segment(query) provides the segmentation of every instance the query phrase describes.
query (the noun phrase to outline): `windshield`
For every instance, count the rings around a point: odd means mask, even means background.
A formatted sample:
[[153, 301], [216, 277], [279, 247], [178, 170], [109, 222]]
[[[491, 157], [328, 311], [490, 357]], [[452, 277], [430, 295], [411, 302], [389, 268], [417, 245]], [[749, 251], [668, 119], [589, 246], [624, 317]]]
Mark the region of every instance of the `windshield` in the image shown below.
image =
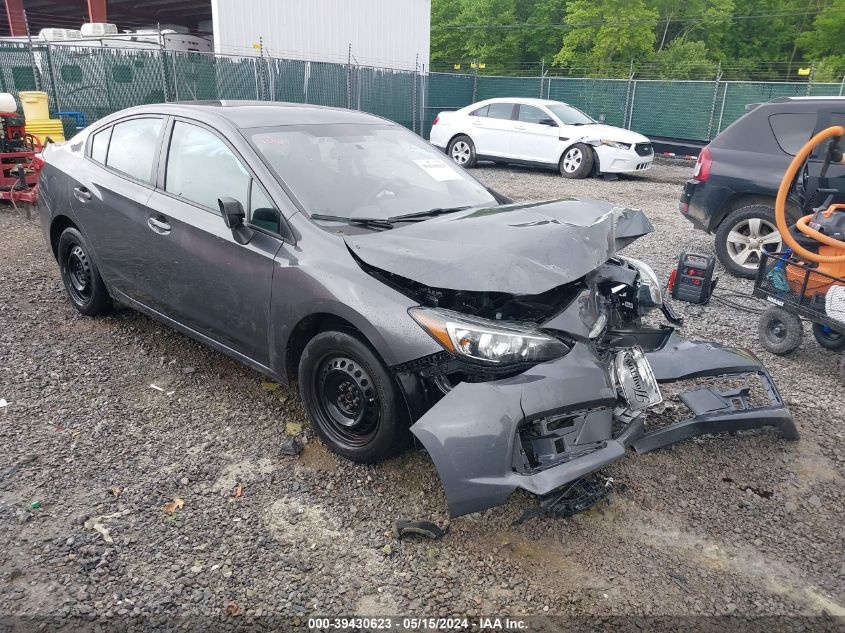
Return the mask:
[[465, 206], [496, 205], [495, 199], [483, 186], [450, 161], [446, 156], [412, 133], [396, 125], [328, 124], [283, 126], [245, 131], [252, 144], [309, 214], [349, 217], [386, 218], [402, 214], [422, 212], [432, 209]]
[[565, 124], [570, 125], [581, 125], [595, 123], [593, 119], [583, 112], [572, 106], [565, 104], [558, 104], [556, 105], [548, 105], [547, 108]]

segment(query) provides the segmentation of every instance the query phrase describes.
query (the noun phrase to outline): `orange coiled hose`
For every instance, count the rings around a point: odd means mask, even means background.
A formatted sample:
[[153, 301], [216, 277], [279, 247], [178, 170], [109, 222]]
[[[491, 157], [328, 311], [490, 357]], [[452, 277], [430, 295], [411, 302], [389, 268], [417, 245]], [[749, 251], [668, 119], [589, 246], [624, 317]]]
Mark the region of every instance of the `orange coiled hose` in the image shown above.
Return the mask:
[[811, 228], [807, 224], [813, 215], [803, 216], [796, 224], [798, 230], [822, 244], [843, 251], [843, 255], [822, 255], [814, 253], [798, 244], [790, 233], [786, 218], [786, 201], [796, 175], [798, 171], [815, 148], [822, 142], [832, 137], [845, 136], [845, 126], [833, 126], [823, 130], [811, 138], [794, 157], [786, 171], [780, 185], [775, 202], [775, 217], [777, 227], [784, 241], [793, 251], [797, 256], [808, 261], [818, 263], [840, 263], [845, 262], [845, 242], [838, 241]]

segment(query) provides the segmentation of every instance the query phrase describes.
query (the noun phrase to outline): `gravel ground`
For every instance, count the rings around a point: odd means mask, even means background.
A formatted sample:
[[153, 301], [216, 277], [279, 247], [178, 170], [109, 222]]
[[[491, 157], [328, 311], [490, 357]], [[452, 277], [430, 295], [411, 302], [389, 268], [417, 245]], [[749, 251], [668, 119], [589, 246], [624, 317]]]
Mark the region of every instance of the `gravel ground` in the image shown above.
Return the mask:
[[[568, 520], [540, 518], [512, 527], [532, 499], [517, 493], [506, 506], [453, 521], [443, 540], [395, 540], [388, 534], [395, 518], [448, 520], [437, 473], [425, 454], [414, 450], [379, 466], [358, 466], [335, 457], [310, 435], [297, 394], [129, 309], [98, 320], [79, 316], [65, 299], [56, 265], [45, 249], [39, 226], [3, 207], [0, 211], [0, 397], [9, 403], [0, 410], [0, 613], [25, 616], [130, 618], [146, 623], [197, 625], [229, 608], [231, 622], [287, 623], [316, 614], [512, 615], [845, 614], [845, 457], [843, 387], [837, 379], [837, 355], [822, 351], [808, 335], [802, 348], [788, 359], [769, 356], [757, 344], [756, 316], [718, 306], [680, 306], [689, 338], [709, 337], [752, 348], [767, 362], [804, 435], [800, 442], [786, 442], [770, 429], [695, 441], [618, 463], [605, 472], [621, 485], [608, 504]], [[681, 249], [712, 253], [712, 238], [693, 230], [676, 212], [678, 190], [691, 166], [659, 163], [650, 172], [614, 182], [565, 180], [553, 173], [487, 166], [473, 171], [481, 180], [517, 200], [589, 196], [644, 209], [658, 230], [627, 250], [651, 263], [664, 279]], [[285, 457], [279, 442], [304, 427], [307, 444], [301, 456]], [[720, 288], [747, 292], [752, 284], [721, 272]], [[185, 502], [181, 508], [164, 507], [176, 497]]]

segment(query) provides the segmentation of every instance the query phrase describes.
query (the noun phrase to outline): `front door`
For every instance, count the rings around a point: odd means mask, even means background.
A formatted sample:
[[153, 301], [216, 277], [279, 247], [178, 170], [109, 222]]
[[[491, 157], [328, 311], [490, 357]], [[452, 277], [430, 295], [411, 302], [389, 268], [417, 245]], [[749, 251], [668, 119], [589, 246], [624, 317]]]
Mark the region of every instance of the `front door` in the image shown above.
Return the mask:
[[157, 281], [158, 309], [168, 316], [265, 366], [270, 364], [269, 325], [274, 258], [282, 244], [281, 238], [268, 231], [247, 231], [252, 237], [242, 244], [225, 224], [218, 208], [217, 199], [221, 197], [236, 198], [249, 212], [251, 200], [259, 199], [263, 216], [276, 210], [267, 207], [266, 197], [242, 160], [226, 142], [211, 129], [186, 121], [175, 120], [169, 132], [164, 181], [150, 199], [147, 230], [155, 246], [149, 250], [148, 260]]
[[[557, 164], [564, 145], [559, 139], [560, 135], [560, 129], [550, 116], [541, 109], [532, 105], [519, 104], [513, 132], [511, 134], [510, 153], [514, 158], [529, 162], [552, 164]], [[551, 122], [555, 124], [540, 124], [541, 121]]]

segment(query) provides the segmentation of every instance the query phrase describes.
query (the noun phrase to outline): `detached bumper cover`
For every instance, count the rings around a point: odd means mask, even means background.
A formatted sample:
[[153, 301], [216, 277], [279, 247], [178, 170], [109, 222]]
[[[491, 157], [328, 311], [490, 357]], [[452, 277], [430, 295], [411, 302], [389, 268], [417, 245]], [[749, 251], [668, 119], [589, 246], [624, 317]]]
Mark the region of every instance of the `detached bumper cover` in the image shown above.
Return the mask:
[[518, 487], [540, 496], [624, 457], [629, 446], [642, 453], [700, 435], [771, 426], [778, 427], [786, 438], [797, 439], [797, 430], [769, 375], [756, 358], [748, 352], [711, 343], [686, 342], [673, 331], [667, 333], [658, 349], [646, 352], [656, 378], [661, 383], [707, 377], [757, 375], [770, 402], [766, 406], [753, 406], [747, 390], [739, 389], [726, 392], [700, 388], [678, 395], [691, 410], [693, 417], [647, 433], [645, 424], [648, 414], [627, 417], [619, 407], [617, 392], [608, 370], [608, 360], [600, 360], [589, 346], [578, 343], [566, 357], [536, 366], [513, 378], [490, 382], [458, 384], [410, 428], [429, 453], [441, 478], [452, 517], [502, 505]]

